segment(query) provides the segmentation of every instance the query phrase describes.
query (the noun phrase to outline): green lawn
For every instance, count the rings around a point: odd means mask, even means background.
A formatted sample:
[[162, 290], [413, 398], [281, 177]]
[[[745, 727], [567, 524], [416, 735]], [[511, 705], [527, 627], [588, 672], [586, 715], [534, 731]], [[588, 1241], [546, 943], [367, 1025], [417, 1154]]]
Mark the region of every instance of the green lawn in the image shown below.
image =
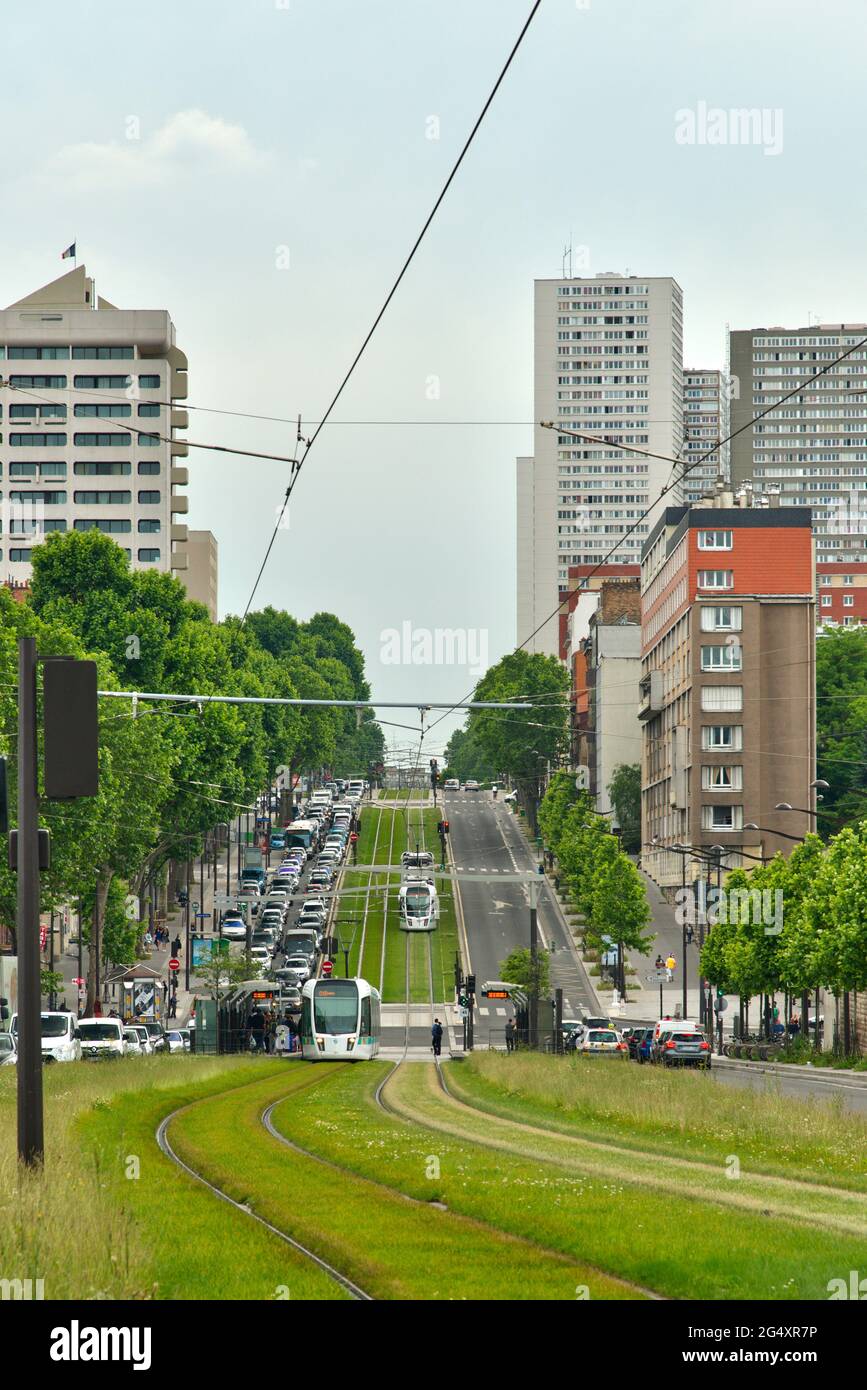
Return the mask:
[[[283, 1106], [298, 1142], [363, 1175], [376, 1177], [408, 1195], [422, 1199], [425, 1193], [459, 1212], [579, 1260], [639, 1287], [678, 1299], [826, 1299], [828, 1281], [867, 1262], [867, 1237], [860, 1205], [840, 1194], [811, 1194], [764, 1180], [729, 1180], [724, 1164], [695, 1173], [637, 1153], [605, 1152], [557, 1135], [541, 1135], [456, 1105], [439, 1089], [434, 1068], [418, 1063], [401, 1066], [386, 1086], [385, 1101], [399, 1108], [400, 1119], [372, 1109], [373, 1080], [346, 1075], [335, 1081], [328, 1117], [304, 1094]], [[427, 1178], [431, 1155], [439, 1161], [439, 1179]], [[463, 1064], [447, 1065], [450, 1083]]]
[[[113, 1062], [59, 1064], [44, 1070], [46, 1161], [42, 1172], [19, 1172], [16, 1157], [16, 1069], [0, 1070], [0, 1267], [5, 1278], [43, 1279], [45, 1299], [271, 1298], [277, 1285], [288, 1282], [286, 1246], [213, 1197], [164, 1158], [155, 1144], [154, 1133], [164, 1115], [200, 1095], [239, 1086], [276, 1070], [276, 1065], [260, 1059], [159, 1056]], [[292, 1286], [309, 1289], [309, 1297], [333, 1297], [333, 1292], [305, 1270], [293, 1273]], [[226, 1250], [237, 1253], [233, 1263], [226, 1262]]]
[[[341, 1173], [281, 1144], [265, 1131], [260, 1118], [267, 1105], [286, 1094], [286, 1075], [196, 1105], [172, 1123], [171, 1139], [185, 1159], [221, 1188], [336, 1266], [375, 1298], [409, 1300], [574, 1299], [576, 1285], [592, 1283], [595, 1297], [624, 1296], [618, 1286], [567, 1256], [544, 1250], [430, 1204], [431, 1184], [419, 1203], [410, 1203], [380, 1183]], [[309, 1080], [311, 1072], [319, 1074], [315, 1086], [295, 1088], [273, 1116], [279, 1129], [295, 1139], [295, 1107], [304, 1091], [321, 1127], [342, 1131], [346, 1120], [341, 1082], [351, 1095], [365, 1093], [384, 1068], [367, 1064], [352, 1068], [295, 1063], [290, 1068]], [[376, 1144], [366, 1125], [354, 1135], [356, 1145]], [[394, 1159], [390, 1148], [378, 1152], [378, 1168], [388, 1170]]]

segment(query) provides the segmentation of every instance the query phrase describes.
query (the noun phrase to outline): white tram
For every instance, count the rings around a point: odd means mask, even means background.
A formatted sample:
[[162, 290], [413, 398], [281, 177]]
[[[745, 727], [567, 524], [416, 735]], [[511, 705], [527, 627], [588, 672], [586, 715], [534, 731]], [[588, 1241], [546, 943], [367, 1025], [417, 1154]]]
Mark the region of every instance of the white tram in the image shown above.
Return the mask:
[[380, 996], [378, 991], [362, 978], [323, 978], [307, 980], [302, 989], [301, 1037], [303, 1058], [312, 1061], [336, 1060], [345, 1061], [369, 1060], [378, 1053], [380, 1038]]
[[414, 876], [410, 870], [399, 889], [400, 929], [408, 931], [431, 931], [436, 928], [439, 918], [439, 900], [433, 878], [427, 878], [417, 872]]

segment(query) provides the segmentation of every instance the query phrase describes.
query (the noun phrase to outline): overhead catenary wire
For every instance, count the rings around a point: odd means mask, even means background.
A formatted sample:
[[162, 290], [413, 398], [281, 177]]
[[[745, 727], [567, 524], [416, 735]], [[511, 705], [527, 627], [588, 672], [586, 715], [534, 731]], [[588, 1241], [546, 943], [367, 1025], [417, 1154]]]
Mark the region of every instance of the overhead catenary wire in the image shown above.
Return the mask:
[[421, 244], [463, 162], [508, 71], [541, 4], [541, 0], [535, 0], [531, 10], [436, 200], [372, 324], [312, 435], [306, 442], [302, 458], [294, 467], [288, 483], [282, 505], [244, 611], [245, 619], [253, 602], [297, 480], [311, 451], [355, 371], [418, 251]]

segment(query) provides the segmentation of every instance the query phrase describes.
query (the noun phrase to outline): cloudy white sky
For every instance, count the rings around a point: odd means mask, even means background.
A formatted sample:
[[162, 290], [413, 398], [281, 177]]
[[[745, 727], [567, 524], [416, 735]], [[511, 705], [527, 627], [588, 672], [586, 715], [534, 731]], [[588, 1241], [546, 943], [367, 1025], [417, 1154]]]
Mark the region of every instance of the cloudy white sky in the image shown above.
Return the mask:
[[[335, 415], [306, 466], [256, 599], [305, 616], [325, 607], [350, 622], [366, 650], [371, 684], [381, 699], [458, 698], [475, 682], [466, 667], [389, 665], [380, 661], [382, 631], [402, 625], [482, 630], [493, 661], [514, 642], [514, 457], [532, 448], [532, 278], [559, 275], [564, 242], [587, 248], [590, 270], [675, 275], [684, 289], [687, 363], [723, 365], [725, 326], [867, 320], [861, 144], [866, 7], [861, 0], [735, 0], [711, 5], [689, 0], [544, 0], [527, 39], [433, 228]], [[6, 135], [0, 183], [0, 303], [10, 303], [63, 271], [58, 253], [73, 239], [100, 292], [120, 307], [169, 308], [190, 361], [190, 404], [315, 421], [327, 404], [425, 217], [531, 5], [527, 0], [156, 0], [143, 7], [98, 0], [34, 0], [5, 10], [0, 122]], [[280, 463], [225, 460], [192, 450], [189, 524], [214, 530], [220, 542], [221, 610], [244, 609], [287, 479]], [[781, 150], [677, 143], [677, 111], [758, 106], [782, 114]], [[293, 426], [192, 411], [189, 438], [291, 454]]]

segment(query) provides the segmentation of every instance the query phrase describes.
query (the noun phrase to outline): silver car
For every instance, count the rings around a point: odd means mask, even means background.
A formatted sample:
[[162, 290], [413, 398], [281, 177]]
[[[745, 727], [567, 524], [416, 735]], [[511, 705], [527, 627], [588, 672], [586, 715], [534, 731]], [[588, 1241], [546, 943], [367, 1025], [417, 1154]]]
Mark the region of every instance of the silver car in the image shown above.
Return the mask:
[[0, 1066], [13, 1065], [17, 1064], [17, 1050], [16, 1041], [12, 1034], [8, 1032], [2, 1032], [0, 1035]]
[[285, 960], [281, 969], [281, 978], [287, 981], [293, 982], [298, 985], [302, 985], [310, 976], [312, 972], [312, 966], [308, 957], [296, 953]]

